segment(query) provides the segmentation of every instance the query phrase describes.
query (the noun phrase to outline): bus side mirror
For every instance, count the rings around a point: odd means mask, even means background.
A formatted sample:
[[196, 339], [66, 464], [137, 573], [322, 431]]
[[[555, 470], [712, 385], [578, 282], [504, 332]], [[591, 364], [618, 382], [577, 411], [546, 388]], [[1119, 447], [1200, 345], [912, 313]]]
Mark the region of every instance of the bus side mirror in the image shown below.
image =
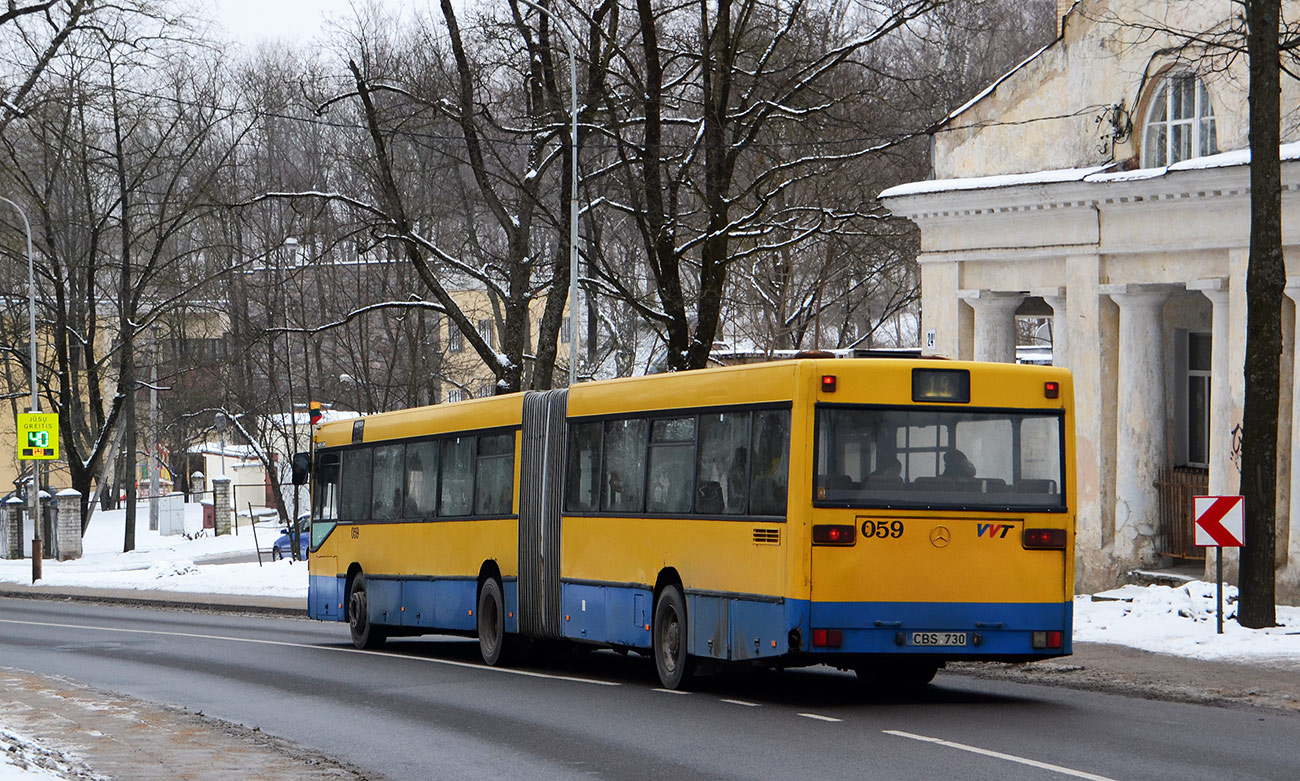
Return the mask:
[[308, 483], [311, 465], [311, 458], [310, 453], [304, 452], [295, 453], [292, 459], [292, 483], [295, 485], [303, 485]]

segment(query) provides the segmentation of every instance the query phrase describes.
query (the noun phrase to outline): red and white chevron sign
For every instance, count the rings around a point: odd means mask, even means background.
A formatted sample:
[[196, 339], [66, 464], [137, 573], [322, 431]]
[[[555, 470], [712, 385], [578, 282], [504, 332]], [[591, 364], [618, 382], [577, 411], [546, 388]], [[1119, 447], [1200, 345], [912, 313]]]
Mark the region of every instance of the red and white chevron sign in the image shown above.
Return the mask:
[[1238, 547], [1244, 545], [1244, 502], [1242, 496], [1197, 496], [1193, 498], [1194, 504], [1195, 528], [1194, 545], [1201, 546]]

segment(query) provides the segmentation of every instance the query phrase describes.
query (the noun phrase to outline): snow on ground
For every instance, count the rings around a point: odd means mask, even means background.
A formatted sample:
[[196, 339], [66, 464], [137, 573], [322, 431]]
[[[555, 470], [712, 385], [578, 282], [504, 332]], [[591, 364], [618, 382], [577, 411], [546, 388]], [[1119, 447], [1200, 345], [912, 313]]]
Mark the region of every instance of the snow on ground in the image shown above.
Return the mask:
[[[264, 555], [261, 567], [255, 559], [244, 563], [204, 564], [204, 558], [240, 554], [254, 557], [258, 546], [267, 551], [280, 535], [279, 523], [260, 523], [257, 527], [257, 547], [250, 527], [241, 527], [238, 534], [214, 537], [211, 530], [202, 530], [201, 506], [186, 503], [185, 529], [194, 539], [183, 536], [165, 536], [149, 530], [148, 505], [142, 502], [137, 511], [135, 551], [122, 553], [126, 510], [95, 512], [83, 540], [83, 558], [62, 562], [49, 559], [43, 560], [40, 585], [246, 595], [307, 598], [307, 568], [302, 562], [272, 562]], [[31, 560], [0, 560], [0, 582], [31, 583]]]
[[1216, 589], [1213, 583], [1193, 581], [1179, 587], [1130, 585], [1092, 596], [1075, 597], [1074, 641], [1118, 644], [1156, 652], [1207, 660], [1260, 663], [1300, 663], [1300, 607], [1278, 606], [1276, 618], [1280, 626], [1258, 630], [1241, 627], [1236, 620], [1238, 592], [1236, 586], [1224, 585], [1224, 634], [1216, 634]]
[[38, 781], [44, 779], [92, 778], [77, 761], [57, 751], [44, 746], [39, 742], [0, 725], [0, 781]]
[[[192, 539], [176, 536], [165, 537], [148, 529], [147, 504], [140, 505], [135, 552], [121, 554], [125, 511], [97, 512], [83, 540], [85, 554], [81, 560], [65, 562], [45, 560], [41, 585], [307, 598], [307, 569], [302, 562], [271, 561], [224, 564], [204, 562], [206, 557], [255, 553], [251, 529], [242, 527], [239, 534], [212, 538], [210, 531]], [[1278, 607], [1277, 618], [1282, 626], [1261, 630], [1246, 629], [1235, 623], [1237, 588], [1226, 586], [1224, 635], [1215, 632], [1215, 592], [1213, 584], [1195, 581], [1179, 587], [1129, 586], [1092, 596], [1078, 596], [1074, 603], [1074, 640], [1084, 642], [1119, 644], [1157, 652], [1210, 660], [1300, 664], [1300, 607]], [[30, 583], [31, 560], [0, 561], [0, 582]], [[280, 536], [278, 523], [258, 525], [258, 541], [264, 551]], [[198, 505], [186, 505], [186, 529], [195, 533], [202, 528]]]

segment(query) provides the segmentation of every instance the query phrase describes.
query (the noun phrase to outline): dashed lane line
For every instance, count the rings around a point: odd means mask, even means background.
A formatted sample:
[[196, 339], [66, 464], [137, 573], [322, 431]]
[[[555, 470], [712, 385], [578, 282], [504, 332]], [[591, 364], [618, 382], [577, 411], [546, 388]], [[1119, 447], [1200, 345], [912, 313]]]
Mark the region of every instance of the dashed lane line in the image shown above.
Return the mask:
[[501, 667], [490, 667], [485, 665], [453, 660], [411, 656], [389, 652], [351, 648], [205, 634], [68, 624], [0, 619], [0, 624], [6, 624], [96, 631], [114, 633], [178, 637], [208, 640], [222, 640], [230, 642], [295, 648], [362, 655], [369, 655], [485, 671], [527, 677], [573, 682], [603, 686], [622, 686], [617, 682], [551, 674]]
[[757, 703], [734, 699], [722, 698], [720, 701], [724, 703], [747, 707], [761, 707], [760, 703]]
[[679, 690], [673, 690], [662, 688], [653, 688], [652, 691], [669, 694], [678, 695], [686, 695], [691, 692]]
[[826, 722], [841, 722], [842, 720], [837, 718], [811, 713], [800, 713], [797, 715], [815, 720]]
[[895, 730], [882, 730], [887, 734], [965, 751], [1030, 766], [1064, 775], [1096, 781], [1114, 781], [1107, 777], [1014, 755], [931, 737]]

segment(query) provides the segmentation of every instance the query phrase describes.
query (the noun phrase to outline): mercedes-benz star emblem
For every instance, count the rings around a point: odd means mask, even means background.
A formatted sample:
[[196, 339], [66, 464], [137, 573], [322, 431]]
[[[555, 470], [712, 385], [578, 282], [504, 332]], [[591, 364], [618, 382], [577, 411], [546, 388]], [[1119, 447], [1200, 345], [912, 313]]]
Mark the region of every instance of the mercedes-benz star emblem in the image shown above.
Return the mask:
[[936, 547], [942, 548], [949, 544], [951, 537], [949, 529], [942, 524], [933, 528], [930, 534], [930, 541]]

